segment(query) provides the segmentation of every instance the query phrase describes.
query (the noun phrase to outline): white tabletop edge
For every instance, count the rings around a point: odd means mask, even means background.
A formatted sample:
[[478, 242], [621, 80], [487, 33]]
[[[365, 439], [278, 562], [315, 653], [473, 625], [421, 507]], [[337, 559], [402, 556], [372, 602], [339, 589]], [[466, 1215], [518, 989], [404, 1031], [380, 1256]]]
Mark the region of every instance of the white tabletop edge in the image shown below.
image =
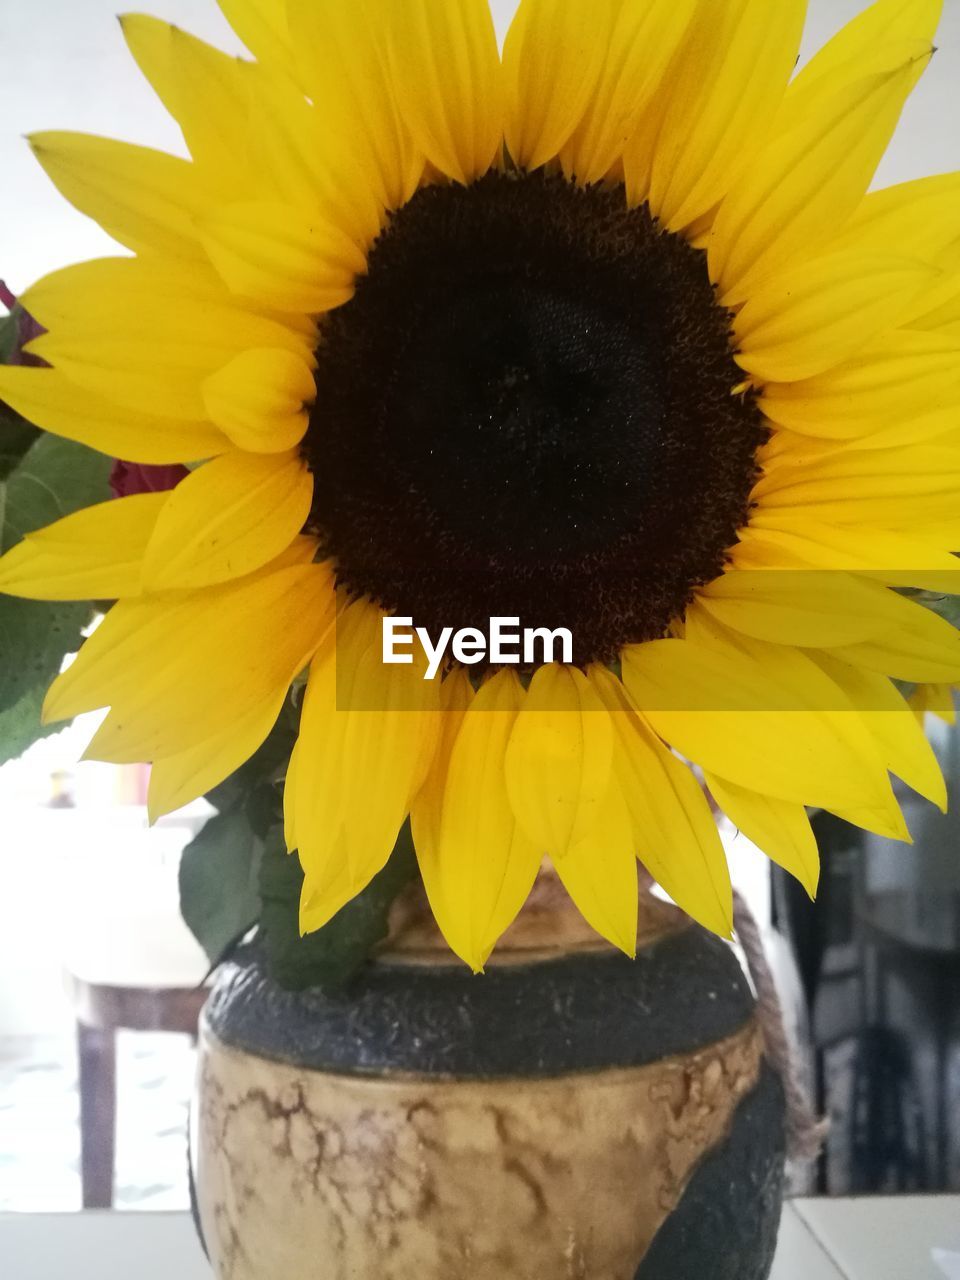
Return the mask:
[[913, 1195], [904, 1197], [868, 1197], [804, 1199], [793, 1202], [796, 1213], [827, 1252], [842, 1276], [855, 1280], [944, 1280], [944, 1274], [933, 1259], [934, 1248], [960, 1253], [960, 1195]]
[[795, 1202], [789, 1201], [785, 1203], [779, 1232], [776, 1258], [770, 1280], [856, 1280], [839, 1268], [812, 1228], [798, 1210]]
[[[91, 1211], [69, 1214], [0, 1214], [0, 1248], [4, 1280], [83, 1280], [128, 1280], [133, 1273], [141, 1280], [168, 1280], [173, 1273], [181, 1280], [212, 1280], [210, 1269], [199, 1248], [189, 1213], [165, 1213]], [[772, 1280], [855, 1280], [836, 1268], [810, 1228], [790, 1202], [784, 1210]]]
[[[848, 1200], [795, 1200], [785, 1204], [772, 1280], [928, 1280], [945, 1280], [931, 1257], [934, 1247], [960, 1251], [960, 1196]], [[5, 1280], [126, 1280], [132, 1275], [142, 1280], [213, 1280], [188, 1213], [86, 1211], [74, 1213], [0, 1214], [0, 1272]]]

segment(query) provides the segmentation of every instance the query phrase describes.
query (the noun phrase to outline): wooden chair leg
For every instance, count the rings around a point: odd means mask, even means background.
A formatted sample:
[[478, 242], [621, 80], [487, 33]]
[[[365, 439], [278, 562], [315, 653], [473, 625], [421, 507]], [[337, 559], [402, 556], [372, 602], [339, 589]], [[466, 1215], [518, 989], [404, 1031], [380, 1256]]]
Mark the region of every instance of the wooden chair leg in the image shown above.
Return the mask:
[[84, 1208], [112, 1208], [113, 1199], [116, 1113], [116, 1048], [114, 1031], [92, 1027], [78, 1021], [77, 1026], [80, 1096], [82, 1198]]

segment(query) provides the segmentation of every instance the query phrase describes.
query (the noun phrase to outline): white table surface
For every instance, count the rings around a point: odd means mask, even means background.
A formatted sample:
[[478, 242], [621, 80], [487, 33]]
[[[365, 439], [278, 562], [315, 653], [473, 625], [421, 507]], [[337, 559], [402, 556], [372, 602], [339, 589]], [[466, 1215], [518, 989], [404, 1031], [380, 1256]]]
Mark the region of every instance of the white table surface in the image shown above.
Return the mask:
[[[785, 1210], [773, 1280], [945, 1280], [946, 1274], [933, 1263], [932, 1250], [938, 1248], [960, 1252], [960, 1197], [938, 1197], [790, 1202]], [[164, 1280], [212, 1280], [198, 1245], [189, 1214], [87, 1212], [74, 1214], [0, 1215], [0, 1274], [4, 1280]]]

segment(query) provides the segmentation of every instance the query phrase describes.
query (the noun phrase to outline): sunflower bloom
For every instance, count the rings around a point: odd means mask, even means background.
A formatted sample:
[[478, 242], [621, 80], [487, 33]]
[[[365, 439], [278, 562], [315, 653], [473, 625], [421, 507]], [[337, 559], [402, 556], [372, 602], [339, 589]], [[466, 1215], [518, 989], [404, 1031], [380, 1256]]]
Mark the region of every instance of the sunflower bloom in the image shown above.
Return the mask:
[[[955, 629], [896, 588], [953, 589], [960, 514], [960, 174], [949, 174], [867, 194], [875, 171], [930, 54], [942, 0], [878, 0], [795, 75], [805, 0], [523, 0], [500, 54], [487, 0], [219, 0], [253, 57], [236, 60], [151, 17], [122, 21], [133, 57], [182, 130], [189, 159], [63, 131], [33, 136], [33, 150], [59, 191], [133, 253], [55, 271], [22, 299], [46, 331], [30, 347], [49, 367], [0, 370], [0, 398], [45, 429], [135, 463], [192, 468], [172, 492], [135, 494], [79, 513], [29, 537], [0, 561], [0, 589], [29, 597], [118, 601], [47, 697], [48, 720], [109, 707], [90, 754], [105, 761], [153, 761], [150, 806], [155, 816], [193, 799], [234, 771], [266, 738], [294, 680], [309, 672], [283, 799], [287, 839], [305, 868], [301, 928], [317, 930], [383, 867], [408, 816], [430, 902], [453, 951], [479, 970], [523, 903], [545, 855], [592, 926], [629, 953], [636, 941], [637, 858], [691, 916], [722, 935], [731, 932], [730, 877], [704, 788], [750, 838], [815, 892], [819, 858], [805, 807], [819, 806], [884, 835], [909, 839], [890, 775], [942, 807], [946, 791], [936, 760], [894, 679], [941, 687], [960, 680], [960, 641]], [[430, 681], [418, 646], [408, 666], [382, 662], [381, 625], [384, 616], [411, 617], [433, 636], [505, 617], [573, 633], [573, 661], [522, 668], [452, 660]]]

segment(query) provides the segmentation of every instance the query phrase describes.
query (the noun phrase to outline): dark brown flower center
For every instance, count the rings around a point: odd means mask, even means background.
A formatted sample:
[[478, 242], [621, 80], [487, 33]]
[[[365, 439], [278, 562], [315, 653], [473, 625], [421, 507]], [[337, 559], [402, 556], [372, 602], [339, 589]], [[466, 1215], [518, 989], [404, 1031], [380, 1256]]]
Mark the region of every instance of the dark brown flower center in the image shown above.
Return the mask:
[[351, 302], [325, 318], [318, 354], [317, 399], [303, 450], [316, 479], [311, 525], [345, 586], [437, 634], [444, 626], [486, 629], [491, 616], [517, 616], [523, 626], [571, 629], [577, 662], [614, 660], [623, 645], [661, 636], [686, 607], [696, 587], [718, 576], [747, 514], [764, 422], [752, 397], [731, 394], [741, 377], [732, 355], [729, 314], [717, 304], [703, 254], [659, 227], [646, 208], [627, 209], [623, 189], [579, 189], [556, 177], [491, 174], [470, 187], [438, 186], [421, 191], [389, 221]]

